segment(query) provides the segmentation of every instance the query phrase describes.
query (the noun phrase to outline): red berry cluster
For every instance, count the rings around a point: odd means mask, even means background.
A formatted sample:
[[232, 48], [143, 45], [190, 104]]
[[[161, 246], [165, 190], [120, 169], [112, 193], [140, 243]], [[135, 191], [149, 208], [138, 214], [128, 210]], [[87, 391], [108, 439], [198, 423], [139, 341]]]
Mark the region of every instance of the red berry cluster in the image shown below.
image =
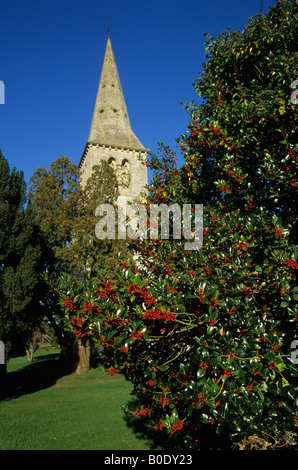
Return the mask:
[[74, 301], [72, 301], [68, 296], [64, 301], [64, 306], [65, 308], [70, 310], [71, 312], [75, 312], [76, 310], [76, 305]]
[[184, 424], [182, 420], [179, 419], [178, 423], [173, 425], [173, 427], [171, 431], [171, 434], [173, 434], [179, 430], [181, 430], [183, 428], [183, 424]]
[[71, 321], [72, 325], [78, 327], [82, 327], [84, 323], [84, 320], [78, 317], [73, 317]]
[[144, 319], [155, 320], [172, 321], [173, 321], [176, 319], [176, 315], [170, 312], [163, 311], [163, 312], [158, 309], [152, 309], [154, 310], [149, 310], [144, 312], [142, 316], [143, 316]]
[[286, 266], [294, 270], [297, 270], [298, 269], [298, 265], [297, 261], [293, 261], [290, 259], [286, 259], [284, 262]]
[[140, 296], [144, 301], [146, 305], [146, 306], [150, 307], [152, 305], [156, 303], [156, 298], [152, 297], [151, 296], [146, 286], [142, 287], [137, 284], [133, 283], [132, 282], [128, 288], [128, 292], [135, 295], [135, 294], [139, 294]]
[[138, 409], [131, 412], [132, 416], [147, 416], [147, 414], [150, 418], [151, 414], [150, 411], [148, 407], [145, 408], [141, 409]]
[[88, 302], [84, 304], [83, 309], [81, 313], [83, 314], [87, 314], [88, 312], [93, 313], [99, 313], [100, 311], [98, 307], [89, 302]]
[[130, 339], [131, 338], [135, 338], [137, 340], [142, 339], [143, 335], [143, 333], [142, 332], [138, 330], [137, 332], [133, 332], [129, 334]]
[[112, 375], [118, 375], [119, 373], [119, 369], [117, 368], [111, 367], [108, 372], [108, 375], [114, 376]]
[[103, 288], [101, 289], [97, 289], [96, 292], [99, 298], [105, 298], [109, 297], [111, 299], [115, 299], [115, 294], [112, 294], [112, 285], [110, 281], [108, 280], [104, 282], [103, 283]]

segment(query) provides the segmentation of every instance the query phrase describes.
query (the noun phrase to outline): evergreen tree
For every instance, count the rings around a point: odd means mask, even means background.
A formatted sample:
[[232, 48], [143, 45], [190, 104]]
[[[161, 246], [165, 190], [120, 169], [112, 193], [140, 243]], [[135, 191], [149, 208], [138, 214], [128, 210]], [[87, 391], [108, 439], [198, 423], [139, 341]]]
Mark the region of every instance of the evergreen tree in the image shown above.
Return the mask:
[[0, 150], [0, 338], [5, 343], [6, 360], [10, 357], [13, 351], [23, 351], [33, 331], [41, 320], [43, 313], [43, 308], [40, 300], [46, 286], [39, 276], [43, 264], [41, 238], [34, 220], [34, 211], [31, 205], [26, 206], [26, 184], [23, 177], [23, 172], [14, 169], [10, 170], [8, 162]]
[[36, 221], [39, 227], [52, 256], [52, 266], [67, 271], [73, 271], [75, 261], [69, 253], [79, 209], [80, 188], [79, 183], [79, 175], [77, 167], [70, 162], [69, 158], [63, 156], [56, 159], [51, 165], [49, 171], [42, 167], [37, 169], [30, 181], [30, 185], [28, 195], [29, 200], [34, 206], [36, 213]]

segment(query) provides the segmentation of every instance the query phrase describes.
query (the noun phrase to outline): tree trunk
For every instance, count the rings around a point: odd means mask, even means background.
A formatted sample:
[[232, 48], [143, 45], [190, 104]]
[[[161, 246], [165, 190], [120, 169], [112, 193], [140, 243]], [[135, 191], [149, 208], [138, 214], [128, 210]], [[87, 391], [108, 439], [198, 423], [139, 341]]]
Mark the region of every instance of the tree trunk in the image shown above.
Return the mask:
[[76, 370], [76, 373], [80, 374], [81, 373], [90, 370], [90, 365], [91, 349], [90, 342], [89, 338], [78, 338], [77, 342], [78, 350], [78, 356], [79, 358]]
[[36, 351], [38, 344], [39, 343], [35, 340], [37, 339], [33, 337], [30, 342], [27, 343], [26, 349], [26, 353], [28, 362], [32, 362], [34, 353]]
[[76, 370], [77, 364], [77, 355], [74, 350], [74, 341], [70, 334], [64, 331], [61, 327], [57, 325], [51, 313], [47, 311], [47, 317], [49, 321], [51, 326], [54, 330], [57, 339], [61, 350], [61, 354], [60, 358], [68, 371], [73, 372]]
[[28, 362], [32, 362], [33, 359], [34, 349], [33, 347], [30, 347], [26, 348], [26, 353]]

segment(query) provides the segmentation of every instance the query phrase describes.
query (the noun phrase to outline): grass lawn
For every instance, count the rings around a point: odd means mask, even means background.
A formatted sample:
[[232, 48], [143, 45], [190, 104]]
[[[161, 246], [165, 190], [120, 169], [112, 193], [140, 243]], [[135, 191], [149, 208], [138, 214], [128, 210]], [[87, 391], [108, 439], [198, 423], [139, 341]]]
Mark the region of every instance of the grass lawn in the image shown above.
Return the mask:
[[64, 375], [59, 367], [57, 351], [35, 353], [33, 361], [30, 365], [26, 357], [14, 358], [8, 364], [9, 379], [11, 384], [10, 391], [10, 398], [0, 401], [0, 450], [152, 450], [157, 449], [150, 438], [129, 423], [121, 407], [132, 400], [131, 391], [131, 384], [119, 376], [110, 376], [99, 367], [81, 375], [74, 374]]

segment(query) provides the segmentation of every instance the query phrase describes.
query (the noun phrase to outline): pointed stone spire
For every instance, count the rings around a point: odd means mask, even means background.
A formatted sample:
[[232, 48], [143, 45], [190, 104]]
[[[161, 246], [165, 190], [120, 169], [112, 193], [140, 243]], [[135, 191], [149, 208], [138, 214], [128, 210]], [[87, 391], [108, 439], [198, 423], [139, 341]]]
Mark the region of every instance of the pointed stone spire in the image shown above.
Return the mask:
[[146, 157], [149, 151], [141, 143], [132, 131], [112, 48], [109, 29], [104, 60], [92, 120], [89, 137], [79, 164], [81, 185], [85, 187], [92, 172], [93, 167], [103, 161], [109, 162], [114, 169], [117, 177], [119, 193], [122, 199], [133, 201], [140, 193], [144, 191], [148, 181], [147, 176]]
[[111, 43], [110, 35], [108, 30], [108, 36], [103, 64], [91, 126], [88, 142], [101, 145], [111, 145], [119, 147], [126, 147], [136, 149], [144, 149], [144, 147], [134, 134], [131, 128], [123, 93], [114, 56]]

